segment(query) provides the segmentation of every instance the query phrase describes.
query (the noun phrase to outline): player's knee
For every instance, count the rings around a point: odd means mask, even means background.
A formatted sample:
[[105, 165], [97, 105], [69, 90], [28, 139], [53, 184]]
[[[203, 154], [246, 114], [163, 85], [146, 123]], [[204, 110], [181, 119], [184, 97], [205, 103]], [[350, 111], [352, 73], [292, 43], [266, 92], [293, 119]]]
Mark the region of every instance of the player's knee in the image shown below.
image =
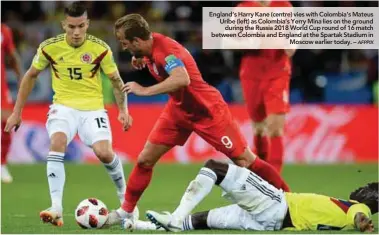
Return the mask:
[[67, 139], [66, 135], [62, 132], [57, 132], [52, 135], [50, 141], [50, 150], [56, 152], [65, 152], [67, 144]]
[[217, 176], [216, 185], [218, 185], [222, 182], [226, 175], [228, 170], [228, 164], [223, 162], [216, 161], [212, 159], [210, 159], [205, 163], [205, 167], [211, 169], [216, 175]]
[[114, 153], [110, 142], [106, 140], [100, 140], [93, 144], [92, 147], [95, 154], [101, 162], [106, 163], [110, 163], [113, 161], [114, 157]]
[[148, 151], [144, 150], [143, 150], [138, 157], [137, 161], [137, 165], [141, 166], [142, 167], [153, 167], [156, 163], [152, 157], [149, 157]]
[[272, 137], [281, 136], [282, 136], [284, 131], [284, 127], [279, 123], [273, 123], [269, 126], [268, 127], [268, 131], [267, 129], [268, 136]]
[[269, 123], [268, 121], [267, 128], [267, 133], [270, 137], [281, 136], [283, 135], [284, 129], [284, 120], [282, 120], [279, 118], [277, 119], [272, 119]]
[[94, 151], [99, 160], [104, 163], [109, 163], [113, 161], [114, 155], [113, 151], [111, 149], [107, 148], [103, 147], [105, 148], [100, 148], [95, 151]]
[[255, 122], [253, 123], [254, 131], [255, 135], [262, 136], [266, 134], [266, 126], [265, 122]]
[[285, 123], [285, 115], [283, 114], [272, 114], [268, 116], [266, 120], [267, 128], [267, 133], [270, 137], [281, 136], [283, 135]]

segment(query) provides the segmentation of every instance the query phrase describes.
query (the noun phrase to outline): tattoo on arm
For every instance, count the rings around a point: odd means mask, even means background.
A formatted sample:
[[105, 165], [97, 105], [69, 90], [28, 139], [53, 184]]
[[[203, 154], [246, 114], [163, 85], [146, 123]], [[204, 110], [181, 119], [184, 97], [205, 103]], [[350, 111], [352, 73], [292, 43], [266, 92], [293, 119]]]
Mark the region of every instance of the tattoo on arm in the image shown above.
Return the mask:
[[126, 104], [125, 99], [126, 101], [126, 95], [121, 91], [124, 83], [123, 82], [118, 72], [117, 72], [109, 76], [109, 77], [113, 86], [113, 89], [117, 105], [120, 111], [126, 109]]

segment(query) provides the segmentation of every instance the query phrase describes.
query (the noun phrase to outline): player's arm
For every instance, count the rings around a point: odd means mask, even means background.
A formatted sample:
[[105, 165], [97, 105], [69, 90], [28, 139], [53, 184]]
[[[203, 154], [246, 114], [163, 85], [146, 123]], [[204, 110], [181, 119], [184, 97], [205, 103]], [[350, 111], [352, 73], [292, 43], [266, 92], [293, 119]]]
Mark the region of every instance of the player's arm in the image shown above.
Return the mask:
[[126, 108], [126, 97], [121, 90], [124, 84], [120, 75], [116, 64], [114, 61], [112, 50], [108, 49], [104, 58], [101, 62], [101, 67], [104, 72], [109, 78], [112, 84], [115, 97], [117, 105], [120, 111], [127, 111]]
[[22, 111], [29, 96], [35, 84], [37, 78], [39, 74], [49, 63], [49, 62], [43, 54], [41, 47], [37, 51], [37, 53], [34, 58], [31, 66], [22, 78], [21, 82], [17, 96], [17, 99], [15, 104], [14, 109], [11, 115], [8, 119], [6, 124], [5, 131], [10, 132], [16, 126], [16, 131], [21, 122]]
[[183, 67], [177, 67], [172, 70], [169, 77], [164, 80], [164, 81], [152, 86], [148, 87], [143, 87], [135, 82], [127, 82], [123, 88], [123, 91], [127, 93], [133, 93], [140, 96], [151, 96], [155, 95], [168, 93], [173, 92], [181, 88], [188, 86], [190, 83], [190, 79], [186, 69]]
[[102, 69], [109, 78], [112, 84], [114, 94], [119, 111], [118, 119], [122, 124], [125, 131], [129, 129], [131, 127], [132, 123], [132, 118], [129, 114], [127, 104], [127, 96], [122, 92], [122, 88], [124, 84], [113, 58], [112, 52], [109, 48], [108, 52], [105, 57], [101, 63], [101, 65]]
[[35, 85], [36, 80], [40, 72], [41, 71], [35, 68], [36, 67], [31, 66], [25, 74], [22, 79], [21, 82], [17, 96], [17, 99], [15, 104], [14, 109], [11, 115], [8, 119], [5, 128], [5, 132], [10, 132], [15, 126], [16, 130], [17, 130], [21, 122], [22, 111], [29, 96], [32, 90]]
[[112, 84], [114, 94], [118, 108], [120, 111], [124, 111], [127, 110], [127, 101], [126, 103], [127, 98], [125, 94], [122, 92], [122, 88], [124, 84], [118, 70], [116, 70], [116, 71], [110, 74], [107, 74]]
[[144, 96], [151, 96], [161, 94], [170, 93], [187, 86], [190, 84], [190, 78], [185, 67], [183, 62], [175, 56], [171, 54], [165, 57], [165, 67], [166, 72], [170, 75], [165, 80], [155, 85], [148, 87], [141, 87], [138, 83], [132, 82], [127, 82], [123, 88], [123, 92], [124, 91], [128, 93], [133, 93], [137, 95]]
[[121, 123], [123, 126], [123, 130], [125, 131], [129, 129], [131, 127], [133, 120], [129, 113], [127, 105], [127, 96], [122, 92], [122, 88], [124, 84], [122, 79], [117, 69], [116, 71], [110, 74], [108, 74], [109, 79], [110, 78], [113, 88], [113, 90], [116, 101], [119, 111], [118, 119]]
[[175, 68], [170, 71], [170, 76], [162, 82], [152, 86], [146, 88], [146, 95], [149, 96], [167, 93], [173, 92], [183, 87], [187, 87], [190, 83], [190, 79], [188, 74], [187, 71], [184, 66], [180, 66]]
[[36, 80], [38, 76], [41, 71], [32, 66], [31, 66], [22, 78], [15, 105], [13, 112], [17, 114], [21, 115], [24, 106], [35, 84]]

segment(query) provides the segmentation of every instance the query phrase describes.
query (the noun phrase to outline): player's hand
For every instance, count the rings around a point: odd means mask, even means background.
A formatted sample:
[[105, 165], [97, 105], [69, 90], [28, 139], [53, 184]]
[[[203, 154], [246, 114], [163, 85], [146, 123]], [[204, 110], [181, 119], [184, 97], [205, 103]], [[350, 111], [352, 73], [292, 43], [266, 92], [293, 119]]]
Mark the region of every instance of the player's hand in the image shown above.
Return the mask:
[[355, 219], [355, 224], [358, 230], [362, 232], [374, 232], [374, 226], [372, 220], [369, 218], [364, 214], [359, 212], [359, 213], [356, 214]]
[[139, 70], [143, 69], [144, 67], [145, 69], [146, 64], [144, 60], [142, 59], [144, 58], [135, 58], [133, 55], [131, 63], [133, 68]]
[[127, 112], [119, 112], [118, 119], [121, 123], [123, 126], [123, 130], [126, 131], [132, 126], [133, 120], [132, 116], [126, 111]]
[[4, 127], [5, 132], [11, 132], [11, 131], [14, 127], [16, 132], [17, 131], [21, 124], [21, 115], [17, 114], [13, 112], [7, 120], [5, 128]]
[[122, 92], [126, 92], [127, 94], [132, 93], [139, 96], [147, 96], [147, 88], [142, 86], [135, 82], [128, 82], [123, 86], [122, 91]]

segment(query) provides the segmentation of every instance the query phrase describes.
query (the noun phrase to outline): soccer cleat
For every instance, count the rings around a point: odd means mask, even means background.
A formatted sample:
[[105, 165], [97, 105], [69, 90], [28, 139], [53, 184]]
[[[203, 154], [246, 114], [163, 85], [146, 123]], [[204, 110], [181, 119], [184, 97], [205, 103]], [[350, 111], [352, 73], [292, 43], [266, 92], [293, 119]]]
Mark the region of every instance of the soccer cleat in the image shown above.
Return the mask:
[[40, 216], [41, 220], [45, 223], [50, 223], [54, 225], [55, 226], [62, 227], [64, 223], [63, 222], [62, 213], [54, 210], [50, 208], [49, 208], [45, 210], [40, 212]]
[[121, 224], [122, 227], [124, 227], [125, 220], [128, 221], [128, 229], [132, 229], [133, 227], [133, 223], [139, 219], [139, 210], [137, 206], [136, 206], [133, 212], [134, 213], [129, 213], [123, 212], [127, 215], [123, 217], [119, 214], [118, 210], [113, 210], [109, 213], [108, 218], [105, 224], [107, 227], [117, 224]]
[[183, 230], [182, 227], [182, 223], [179, 221], [175, 220], [173, 216], [168, 212], [164, 212], [164, 214], [162, 214], [152, 211], [148, 210], [146, 213], [147, 218], [158, 227], [159, 226], [163, 227], [164, 228], [168, 231], [175, 232], [180, 232]]
[[6, 165], [2, 165], [1, 168], [1, 181], [4, 183], [11, 183], [13, 182], [13, 178], [10, 173]]
[[[137, 231], [144, 230], [157, 231], [155, 230], [164, 231], [166, 230], [164, 228], [160, 226], [155, 226], [157, 225], [149, 221], [147, 221], [135, 220], [133, 224], [131, 229], [129, 227], [129, 230], [137, 230]], [[127, 219], [126, 218], [123, 222], [122, 227], [125, 229], [127, 229], [128, 223]]]
[[120, 224], [122, 222], [122, 218], [121, 217], [116, 210], [112, 210], [109, 214], [108, 217], [107, 221], [106, 221], [104, 226], [107, 227], [117, 224]]

